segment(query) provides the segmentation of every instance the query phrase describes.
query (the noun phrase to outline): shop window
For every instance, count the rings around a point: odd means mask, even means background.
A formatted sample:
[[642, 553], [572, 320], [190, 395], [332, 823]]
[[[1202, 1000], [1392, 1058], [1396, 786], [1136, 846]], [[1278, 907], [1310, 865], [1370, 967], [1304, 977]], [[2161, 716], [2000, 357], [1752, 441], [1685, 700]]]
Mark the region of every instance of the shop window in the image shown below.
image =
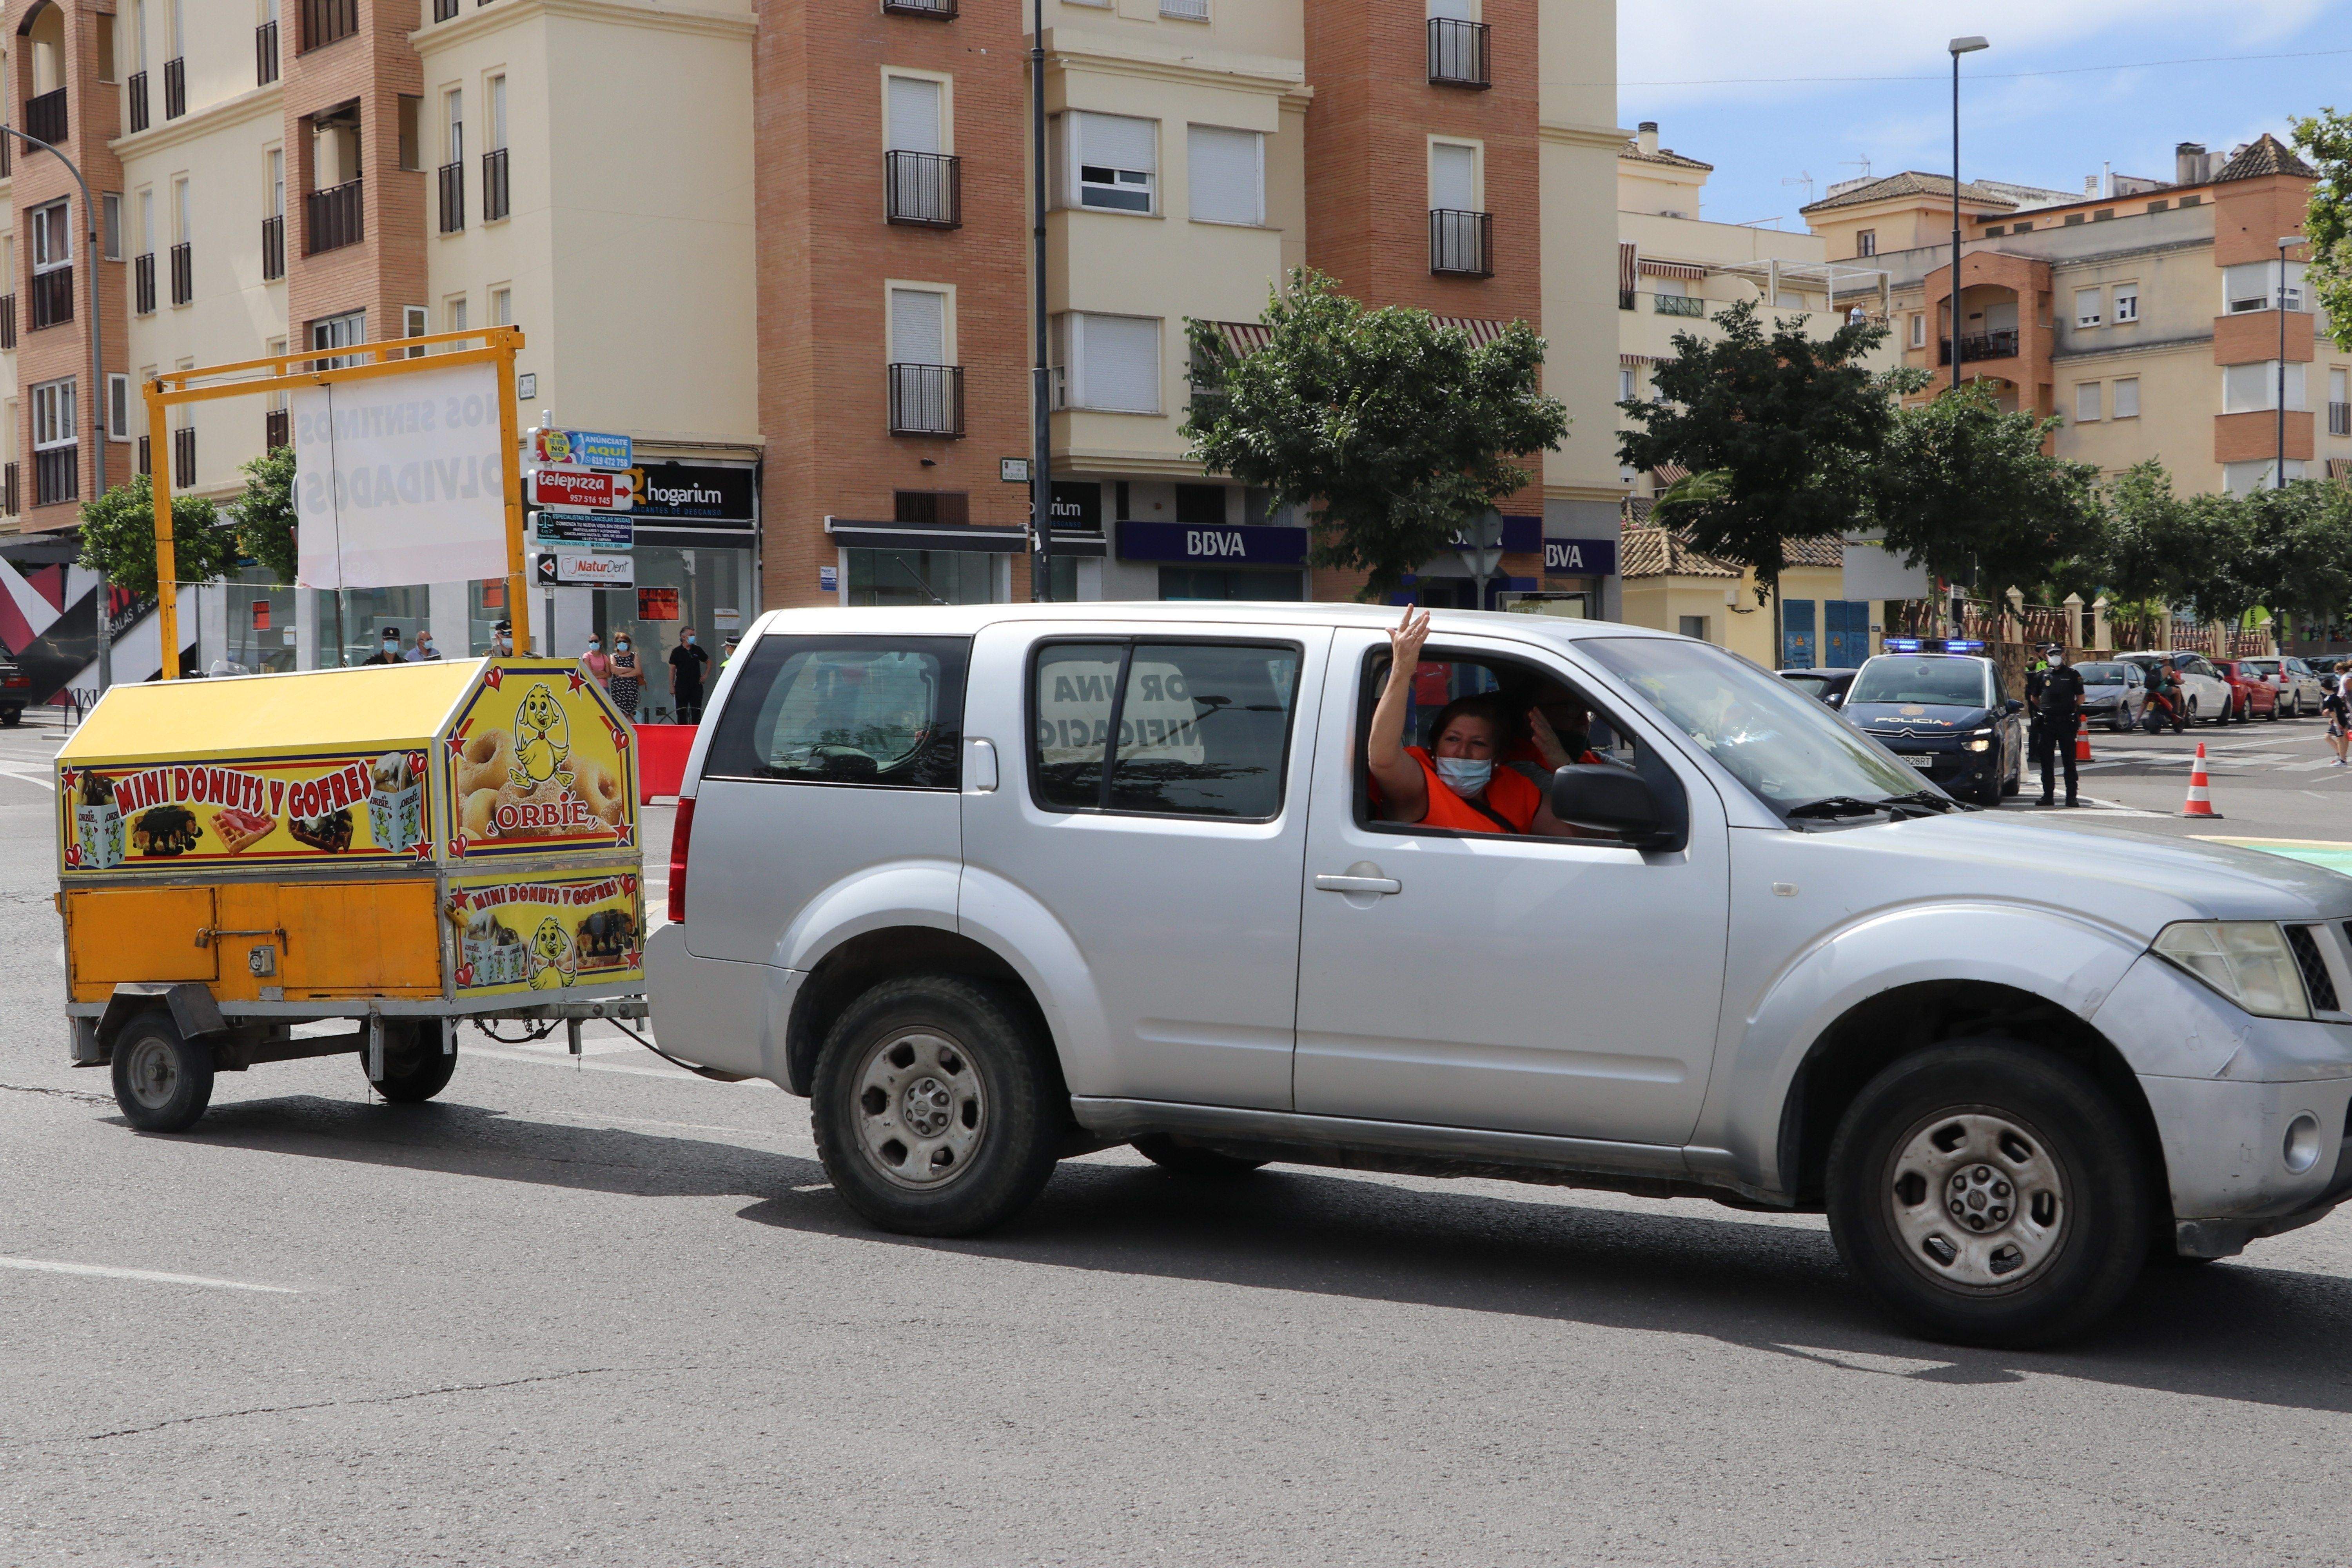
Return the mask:
[[962, 526], [969, 523], [969, 492], [899, 490], [894, 493], [894, 521], [908, 524]]
[[1305, 596], [1302, 574], [1298, 571], [1228, 569], [1163, 566], [1158, 571], [1160, 601], [1238, 601], [1301, 602]]
[[1034, 799], [1045, 809], [1268, 821], [1279, 815], [1302, 654], [1297, 644], [1181, 644], [1110, 641], [1045, 645], [1034, 657], [1031, 690], [1030, 758]]
[[773, 781], [940, 790], [957, 789], [967, 638], [927, 638], [770, 637], [754, 647], [713, 740], [706, 772], [716, 776]]
[[998, 603], [996, 560], [992, 554], [978, 552], [898, 550], [856, 548], [844, 551], [846, 582], [845, 603], [853, 606]]

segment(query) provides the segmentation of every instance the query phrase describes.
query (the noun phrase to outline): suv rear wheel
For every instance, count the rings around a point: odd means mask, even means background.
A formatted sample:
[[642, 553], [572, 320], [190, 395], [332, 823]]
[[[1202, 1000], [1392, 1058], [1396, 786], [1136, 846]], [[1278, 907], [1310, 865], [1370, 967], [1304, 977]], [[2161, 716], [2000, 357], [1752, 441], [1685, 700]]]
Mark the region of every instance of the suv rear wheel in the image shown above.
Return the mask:
[[836, 1019], [820, 1055], [813, 1083], [812, 1115], [821, 1158], [835, 1186], [856, 1211], [882, 1228], [917, 1235], [960, 1236], [985, 1230], [1013, 1216], [1032, 1201], [1053, 1173], [1067, 1102], [1048, 1048], [995, 988], [961, 977], [929, 974], [885, 982], [863, 994]]
[[1830, 1153], [1827, 1189], [1830, 1226], [1841, 1256], [1879, 1302], [1906, 1324], [1931, 1339], [2010, 1348], [2042, 1345], [2081, 1331], [2110, 1311], [2128, 1290], [2144, 1262], [2150, 1216], [2142, 1152], [2126, 1119], [2085, 1071], [2063, 1059], [1999, 1037], [1945, 1044], [1896, 1061], [1866, 1085], [1840, 1122]]

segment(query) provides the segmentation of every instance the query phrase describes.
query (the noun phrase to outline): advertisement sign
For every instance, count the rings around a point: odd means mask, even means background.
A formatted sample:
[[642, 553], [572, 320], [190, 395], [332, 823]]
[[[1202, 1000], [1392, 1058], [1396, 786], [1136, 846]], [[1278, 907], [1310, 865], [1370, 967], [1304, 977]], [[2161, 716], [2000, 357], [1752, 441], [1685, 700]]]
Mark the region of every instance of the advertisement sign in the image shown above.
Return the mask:
[[495, 874], [452, 879], [446, 914], [459, 934], [456, 989], [463, 996], [561, 990], [576, 984], [639, 980], [645, 923], [640, 879], [633, 868], [613, 868], [599, 871], [513, 878]]
[[315, 588], [369, 588], [503, 576], [508, 568], [497, 372], [490, 364], [473, 364], [296, 389], [291, 394], [300, 585]]
[[705, 526], [734, 524], [749, 529], [755, 514], [755, 473], [752, 468], [685, 463], [647, 463], [639, 467], [644, 480], [635, 510], [641, 521], [666, 520], [695, 522]]
[[1222, 527], [1177, 523], [1124, 521], [1118, 524], [1118, 552], [1121, 560], [1174, 562], [1239, 565], [1300, 565], [1307, 559], [1307, 529], [1268, 525]]
[[1542, 518], [1535, 516], [1489, 515], [1486, 529], [1457, 531], [1449, 541], [1448, 547], [1458, 550], [1496, 547], [1495, 524], [1499, 522], [1499, 549], [1507, 553], [1532, 553], [1542, 546]]
[[446, 737], [442, 763], [456, 818], [446, 848], [452, 859], [531, 854], [591, 844], [626, 848], [634, 844], [636, 777], [631, 731], [605, 705], [594, 682], [572, 663], [491, 664]]
[[146, 873], [221, 864], [242, 866], [299, 862], [352, 863], [430, 857], [431, 840], [424, 752], [396, 751], [380, 754], [306, 754], [205, 762], [142, 763], [123, 767], [64, 767], [58, 773], [62, 859], [68, 871]]
[[534, 514], [533, 542], [544, 547], [583, 550], [628, 551], [634, 548], [635, 526], [632, 517], [619, 513], [568, 512], [543, 510]]
[[536, 556], [536, 582], [542, 585], [580, 585], [625, 589], [634, 585], [634, 558], [627, 554], [566, 552], [541, 552]]
[[541, 467], [529, 474], [527, 500], [540, 506], [570, 510], [627, 510], [635, 504], [638, 477], [632, 471], [615, 471], [572, 467]]
[[626, 469], [632, 466], [633, 443], [628, 436], [570, 430], [551, 427], [533, 427], [530, 448], [534, 460], [541, 464], [570, 465], [601, 468]]
[[[674, 587], [642, 587], [637, 590], [638, 611], [636, 618], [646, 621], [676, 622], [680, 618], [679, 590]], [[824, 568], [828, 573], [834, 568]]]
[[[1192, 700], [1182, 669], [1154, 656], [1149, 647], [1137, 647], [1130, 661], [1127, 695], [1121, 705], [1118, 761], [1122, 767], [1138, 763], [1174, 762], [1198, 765], [1206, 759], [1198, 724], [1202, 710]], [[1102, 757], [1119, 671], [1119, 660], [1087, 660], [1058, 657], [1040, 670], [1036, 707], [1036, 742], [1042, 765], [1084, 763]]]
[[1577, 539], [1547, 537], [1543, 542], [1546, 574], [1612, 575], [1616, 574], [1619, 542], [1613, 539]]

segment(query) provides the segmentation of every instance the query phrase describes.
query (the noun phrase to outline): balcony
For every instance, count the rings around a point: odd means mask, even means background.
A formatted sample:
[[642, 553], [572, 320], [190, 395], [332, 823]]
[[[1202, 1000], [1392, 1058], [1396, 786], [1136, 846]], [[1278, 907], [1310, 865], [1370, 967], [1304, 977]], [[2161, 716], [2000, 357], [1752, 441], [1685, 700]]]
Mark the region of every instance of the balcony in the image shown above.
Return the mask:
[[300, 49], [305, 52], [323, 47], [354, 35], [358, 31], [357, 0], [302, 0]]
[[0, 515], [16, 516], [20, 515], [19, 465], [13, 460], [0, 466]]
[[962, 366], [893, 363], [887, 366], [890, 434], [961, 438], [964, 433]]
[[257, 67], [257, 85], [266, 85], [279, 79], [278, 22], [272, 20], [257, 26], [256, 32]]
[[193, 300], [193, 269], [191, 243], [184, 241], [170, 247], [171, 291], [172, 303], [177, 306], [188, 304]]
[[509, 169], [508, 149], [499, 147], [482, 154], [483, 206], [482, 220], [486, 224], [505, 219], [509, 214]]
[[147, 71], [131, 73], [127, 79], [130, 131], [134, 133], [147, 130], [150, 124], [149, 81]]
[[152, 251], [134, 257], [134, 312], [140, 315], [151, 315], [156, 310], [155, 258]]
[[68, 265], [34, 273], [31, 279], [32, 310], [31, 329], [37, 330], [72, 321], [74, 314], [73, 268]]
[[886, 152], [887, 220], [893, 225], [952, 229], [961, 226], [961, 193], [960, 159], [956, 156], [902, 151]]
[[13, 294], [0, 297], [0, 351], [13, 350], [17, 343], [16, 297]]
[[1705, 300], [1697, 297], [1656, 293], [1653, 295], [1654, 314], [1699, 319], [1704, 319], [1706, 312]]
[[173, 463], [172, 484], [174, 489], [193, 489], [196, 481], [196, 433], [192, 425], [173, 430]]
[[266, 218], [261, 226], [262, 275], [265, 281], [283, 279], [286, 270], [284, 227], [285, 218], [280, 215]]
[[283, 407], [265, 411], [265, 450], [275, 450], [290, 446], [290, 411]]
[[1427, 78], [1430, 84], [1483, 90], [1492, 86], [1489, 66], [1489, 27], [1486, 24], [1453, 18], [1433, 17], [1428, 20]]
[[354, 179], [338, 185], [310, 192], [306, 196], [305, 255], [314, 255], [358, 242], [363, 238], [362, 179]]
[[1492, 216], [1486, 213], [1451, 209], [1430, 210], [1430, 271], [1434, 275], [1484, 279], [1493, 276], [1492, 255]]
[[52, 145], [62, 144], [68, 134], [67, 89], [59, 88], [50, 91], [28, 98], [26, 102], [25, 131], [31, 137]]
[[[2352, 402], [2330, 402], [2327, 406], [2328, 416], [2328, 434], [2336, 437], [2352, 436]], [[13, 314], [0, 319], [0, 330], [8, 332], [13, 338]]]
[[436, 172], [438, 201], [438, 230], [444, 234], [461, 232], [465, 226], [464, 204], [464, 170], [462, 162], [454, 162], [439, 166]]
[[957, 0], [881, 0], [881, 10], [886, 15], [906, 16], [940, 20], [952, 20], [958, 14]]
[[[2014, 357], [2019, 353], [2019, 331], [2011, 329], [1974, 335], [1964, 335], [1960, 340], [1961, 363]], [[1952, 363], [1950, 340], [1947, 338], [1938, 344], [1938, 363], [1948, 365]]]
[[69, 445], [39, 450], [35, 453], [36, 482], [36, 506], [44, 506], [78, 500], [78, 445]]
[[173, 58], [164, 63], [164, 117], [167, 121], [184, 116], [186, 111], [185, 63], [183, 58]]

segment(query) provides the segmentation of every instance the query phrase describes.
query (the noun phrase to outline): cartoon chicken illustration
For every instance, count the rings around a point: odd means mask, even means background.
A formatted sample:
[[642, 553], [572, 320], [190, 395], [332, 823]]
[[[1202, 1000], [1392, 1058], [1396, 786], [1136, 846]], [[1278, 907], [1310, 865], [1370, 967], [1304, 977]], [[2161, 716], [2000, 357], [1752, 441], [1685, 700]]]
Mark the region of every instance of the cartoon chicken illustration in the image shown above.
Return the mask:
[[577, 967], [571, 940], [556, 919], [551, 916], [543, 919], [531, 938], [530, 986], [534, 989], [545, 989], [572, 984]]
[[531, 790], [552, 778], [568, 789], [575, 780], [569, 767], [568, 721], [549, 683], [540, 682], [527, 690], [518, 709], [515, 731], [515, 762], [509, 771], [511, 784]]

